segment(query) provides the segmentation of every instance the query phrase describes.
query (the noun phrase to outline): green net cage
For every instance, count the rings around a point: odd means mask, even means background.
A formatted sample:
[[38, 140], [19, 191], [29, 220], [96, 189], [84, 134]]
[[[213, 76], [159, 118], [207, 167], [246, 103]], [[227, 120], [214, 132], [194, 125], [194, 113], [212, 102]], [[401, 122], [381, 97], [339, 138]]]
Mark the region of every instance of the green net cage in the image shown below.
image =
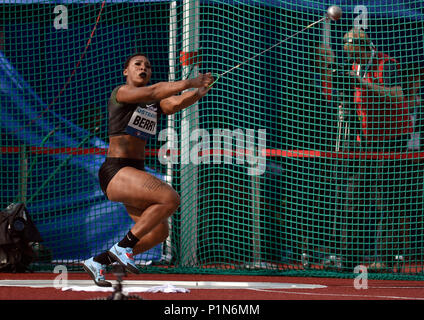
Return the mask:
[[[168, 182], [181, 196], [181, 205], [169, 220], [170, 234], [166, 241], [135, 258], [143, 272], [248, 274], [351, 277], [358, 266], [365, 266], [373, 278], [423, 279], [424, 249], [423, 199], [422, 88], [424, 69], [424, 5], [422, 1], [365, 1], [352, 4], [348, 1], [286, 0], [71, 1], [2, 0], [0, 4], [0, 149], [0, 205], [2, 209], [15, 202], [24, 202], [44, 241], [34, 245], [37, 255], [31, 266], [34, 270], [51, 270], [58, 264], [81, 271], [81, 261], [109, 248], [124, 236], [133, 223], [122, 204], [109, 201], [99, 188], [98, 171], [106, 156], [109, 142], [107, 101], [114, 87], [125, 82], [122, 71], [125, 59], [136, 51], [148, 54], [153, 70], [151, 83], [180, 80], [211, 72], [217, 81], [207, 95], [195, 104], [173, 115], [162, 116], [157, 136], [148, 142], [146, 154], [146, 171]], [[326, 10], [335, 4], [344, 12], [339, 19], [331, 19]]]

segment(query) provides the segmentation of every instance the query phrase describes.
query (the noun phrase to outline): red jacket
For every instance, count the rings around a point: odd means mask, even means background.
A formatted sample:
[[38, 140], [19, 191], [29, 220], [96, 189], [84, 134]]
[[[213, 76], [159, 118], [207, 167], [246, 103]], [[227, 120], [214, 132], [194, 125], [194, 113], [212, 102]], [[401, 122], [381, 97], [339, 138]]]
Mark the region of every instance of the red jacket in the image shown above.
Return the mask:
[[[388, 103], [384, 98], [373, 95], [372, 91], [368, 90], [364, 88], [356, 87], [354, 97], [357, 113], [361, 121], [362, 133], [366, 140], [371, 140], [371, 141], [392, 139], [398, 136], [404, 135], [412, 132], [412, 124], [409, 115], [408, 106], [406, 102], [394, 103]], [[398, 69], [399, 67], [397, 61], [382, 53], [377, 53], [377, 57], [378, 61], [376, 70], [371, 70], [367, 72], [364, 78], [367, 82], [385, 86], [383, 75], [384, 64], [389, 61], [395, 62]], [[359, 65], [354, 64], [352, 68], [354, 71], [358, 71]]]

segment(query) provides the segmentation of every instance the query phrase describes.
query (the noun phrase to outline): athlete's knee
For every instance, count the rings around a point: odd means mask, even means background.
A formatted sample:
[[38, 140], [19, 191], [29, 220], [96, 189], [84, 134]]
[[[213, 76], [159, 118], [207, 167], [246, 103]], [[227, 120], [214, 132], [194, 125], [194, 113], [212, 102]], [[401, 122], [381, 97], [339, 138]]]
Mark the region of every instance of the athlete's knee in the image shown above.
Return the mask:
[[163, 204], [169, 207], [169, 214], [171, 215], [177, 210], [180, 205], [181, 201], [180, 197], [176, 191], [172, 189], [171, 189], [167, 191], [163, 198]]
[[179, 209], [177, 208], [179, 207], [181, 203], [181, 199], [179, 195], [177, 195], [179, 194], [175, 192], [175, 199], [174, 201], [175, 209]]
[[181, 199], [179, 194], [175, 191], [173, 191], [172, 194], [169, 195], [168, 203], [170, 207], [171, 213], [172, 214], [177, 210], [181, 203]]

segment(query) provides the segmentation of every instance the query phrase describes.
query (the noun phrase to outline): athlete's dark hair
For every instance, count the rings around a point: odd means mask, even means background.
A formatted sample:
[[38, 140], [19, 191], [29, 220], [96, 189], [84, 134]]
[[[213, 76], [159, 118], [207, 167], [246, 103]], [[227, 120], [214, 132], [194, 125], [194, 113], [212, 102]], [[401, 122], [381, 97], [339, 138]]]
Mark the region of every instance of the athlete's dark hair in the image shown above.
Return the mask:
[[129, 65], [130, 61], [135, 57], [139, 56], [143, 56], [147, 58], [149, 57], [145, 54], [140, 52], [138, 53], [133, 54], [127, 58], [124, 64], [124, 69], [126, 69]]

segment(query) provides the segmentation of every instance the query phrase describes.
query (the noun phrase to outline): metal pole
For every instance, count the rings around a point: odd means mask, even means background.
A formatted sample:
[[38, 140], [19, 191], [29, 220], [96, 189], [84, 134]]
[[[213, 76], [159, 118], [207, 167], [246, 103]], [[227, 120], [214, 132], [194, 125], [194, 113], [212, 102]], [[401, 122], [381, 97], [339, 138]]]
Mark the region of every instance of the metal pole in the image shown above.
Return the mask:
[[[177, 68], [176, 70], [177, 52], [177, 30], [178, 26], [177, 21], [177, 1], [173, 1], [170, 3], [169, 26], [169, 74], [168, 79], [171, 83], [176, 80], [176, 76]], [[172, 258], [172, 217], [168, 218], [169, 228], [169, 235], [165, 241], [163, 245], [162, 256], [162, 261], [170, 262]], [[168, 115], [167, 120], [167, 137], [172, 137], [175, 131], [175, 115]], [[173, 180], [173, 161], [168, 161], [167, 166], [165, 179], [168, 184], [172, 186]]]
[[[197, 263], [197, 235], [198, 221], [197, 217], [198, 211], [197, 205], [198, 201], [197, 187], [198, 179], [197, 165], [190, 162], [190, 151], [191, 147], [190, 136], [191, 132], [199, 127], [199, 114], [198, 105], [197, 103], [182, 111], [180, 156], [181, 174], [181, 258], [181, 266], [195, 266]], [[182, 51], [187, 52], [197, 52], [199, 47], [199, 0], [183, 0], [183, 33], [182, 37], [183, 45]], [[183, 78], [189, 75], [191, 67], [188, 65], [183, 67]], [[198, 71], [196, 66], [193, 71], [193, 77], [197, 77]]]

